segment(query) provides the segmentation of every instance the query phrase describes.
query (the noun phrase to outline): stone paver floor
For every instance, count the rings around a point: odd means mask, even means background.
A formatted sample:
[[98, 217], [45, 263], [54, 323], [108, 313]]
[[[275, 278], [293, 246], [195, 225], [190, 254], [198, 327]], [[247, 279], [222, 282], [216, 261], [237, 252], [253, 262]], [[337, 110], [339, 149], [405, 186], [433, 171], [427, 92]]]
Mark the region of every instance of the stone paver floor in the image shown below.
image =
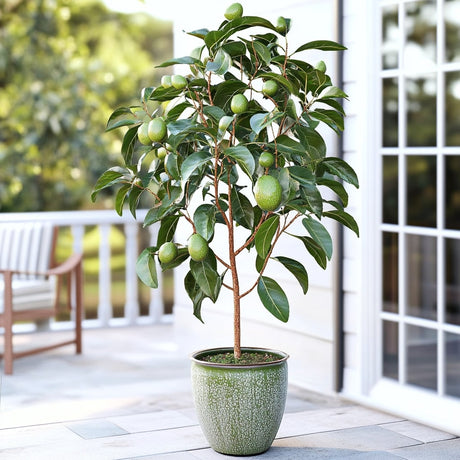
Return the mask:
[[[16, 361], [14, 376], [2, 376], [0, 415], [0, 459], [36, 460], [45, 459], [80, 460], [151, 459], [155, 460], [212, 459], [234, 458], [215, 453], [209, 447], [197, 423], [190, 391], [188, 357], [179, 352], [174, 342], [171, 324], [153, 326], [101, 330], [91, 329], [84, 331], [84, 354], [76, 357], [70, 347]], [[286, 412], [276, 440], [270, 450], [257, 459], [398, 459], [437, 460], [460, 459], [460, 438], [419, 424], [335, 398], [316, 394], [291, 386], [289, 390]], [[40, 337], [44, 341], [54, 337], [56, 333], [43, 333]], [[25, 345], [30, 336], [18, 337]]]

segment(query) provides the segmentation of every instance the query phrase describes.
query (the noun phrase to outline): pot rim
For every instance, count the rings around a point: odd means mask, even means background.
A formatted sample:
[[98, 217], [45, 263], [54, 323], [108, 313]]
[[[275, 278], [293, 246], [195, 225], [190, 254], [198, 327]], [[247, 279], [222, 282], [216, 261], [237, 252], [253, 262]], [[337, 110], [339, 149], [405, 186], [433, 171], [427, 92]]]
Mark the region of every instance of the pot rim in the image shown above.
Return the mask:
[[267, 352], [281, 356], [280, 359], [273, 361], [254, 364], [237, 364], [215, 363], [204, 361], [198, 358], [199, 355], [223, 353], [233, 351], [233, 347], [218, 347], [199, 350], [190, 354], [191, 361], [202, 366], [219, 368], [246, 369], [257, 368], [278, 365], [286, 362], [289, 357], [287, 353], [279, 350], [262, 347], [246, 347], [241, 347], [241, 351], [250, 351]]

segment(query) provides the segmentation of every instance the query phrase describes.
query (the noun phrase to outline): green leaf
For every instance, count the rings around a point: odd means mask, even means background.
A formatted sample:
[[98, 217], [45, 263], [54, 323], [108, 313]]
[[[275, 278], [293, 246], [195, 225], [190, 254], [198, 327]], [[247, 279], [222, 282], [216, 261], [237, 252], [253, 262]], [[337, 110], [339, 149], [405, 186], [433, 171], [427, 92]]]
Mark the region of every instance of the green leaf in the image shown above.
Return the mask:
[[329, 233], [325, 227], [318, 221], [309, 216], [302, 220], [303, 225], [309, 233], [316, 243], [320, 245], [324, 251], [328, 259], [330, 260], [332, 256], [333, 246], [332, 239]]
[[251, 153], [248, 148], [242, 145], [238, 145], [224, 150], [224, 155], [229, 157], [236, 161], [245, 174], [252, 180], [252, 175], [255, 169], [255, 162], [253, 157]]
[[293, 259], [281, 256], [272, 258], [275, 260], [283, 264], [285, 268], [289, 270], [295, 277], [299, 283], [302, 289], [304, 294], [306, 294], [308, 290], [309, 284], [308, 274], [304, 266], [299, 262]]
[[253, 207], [251, 203], [247, 197], [238, 191], [237, 191], [235, 187], [232, 187], [231, 196], [231, 200], [233, 212], [233, 216], [236, 222], [240, 225], [250, 230], [253, 228], [254, 222], [254, 212]]
[[276, 138], [276, 146], [277, 150], [285, 155], [288, 155], [288, 158], [292, 158], [293, 156], [301, 154], [305, 152], [305, 148], [298, 142], [291, 138], [286, 135], [281, 135]]
[[293, 129], [303, 147], [307, 152], [311, 160], [319, 160], [325, 157], [326, 153], [326, 145], [324, 140], [320, 134], [313, 128], [300, 125], [298, 125]]
[[124, 203], [126, 199], [126, 197], [131, 188], [131, 184], [126, 184], [121, 187], [118, 191], [116, 195], [115, 205], [115, 209], [118, 215], [122, 215]]
[[183, 181], [186, 182], [196, 169], [200, 167], [208, 162], [212, 159], [212, 155], [208, 152], [204, 151], [198, 151], [200, 152], [195, 152], [186, 158], [182, 164], [181, 169], [181, 176]]
[[220, 48], [216, 54], [213, 60], [209, 60], [206, 66], [206, 72], [212, 72], [218, 75], [224, 75], [228, 71], [232, 64], [232, 58], [224, 49]]
[[307, 114], [312, 117], [326, 124], [338, 134], [342, 132], [344, 128], [344, 122], [343, 118], [339, 113], [334, 110], [316, 109], [315, 111], [311, 111]]
[[120, 127], [132, 125], [141, 123], [140, 121], [133, 113], [130, 108], [124, 107], [120, 107], [113, 112], [109, 118], [105, 131], [107, 132]]
[[311, 238], [309, 237], [303, 236], [291, 235], [301, 240], [307, 250], [314, 258], [318, 264], [321, 268], [326, 269], [327, 265], [327, 257], [322, 247]]
[[153, 250], [155, 248], [145, 248], [139, 256], [136, 263], [136, 272], [140, 280], [146, 285], [151, 288], [158, 288], [158, 282], [156, 266], [155, 257], [154, 259]]
[[137, 126], [129, 129], [124, 135], [121, 150], [125, 163], [126, 164], [131, 164], [135, 145], [137, 140], [137, 133], [138, 129]]
[[277, 215], [273, 215], [262, 224], [257, 232], [255, 236], [255, 245], [257, 253], [260, 258], [265, 259], [270, 250], [273, 238], [278, 228], [279, 222], [280, 217]]
[[128, 199], [129, 207], [130, 211], [134, 218], [136, 218], [136, 210], [137, 210], [140, 198], [144, 190], [143, 188], [135, 186], [131, 188]]
[[220, 290], [221, 284], [221, 280], [216, 270], [209, 263], [206, 258], [204, 261], [199, 262], [191, 260], [190, 263], [190, 268], [195, 280], [204, 294], [208, 297], [214, 302], [216, 301]]
[[185, 57], [176, 58], [166, 61], [154, 67], [160, 68], [167, 67], [179, 64], [185, 64], [190, 65], [201, 64], [201, 61], [197, 59], [190, 56], [183, 56]]
[[220, 83], [212, 88], [213, 92], [213, 100], [215, 105], [221, 107], [225, 110], [225, 106], [229, 108], [231, 99], [235, 94], [244, 92], [247, 88], [247, 84], [239, 80], [235, 80], [227, 80]]
[[127, 169], [118, 167], [113, 167], [103, 173], [98, 179], [93, 189], [91, 196], [92, 201], [95, 201], [96, 196], [99, 191], [106, 188], [110, 187], [115, 184], [120, 182], [124, 182], [127, 176], [132, 176], [131, 172]]
[[167, 122], [169, 123], [173, 121], [176, 121], [179, 116], [188, 108], [193, 106], [189, 103], [187, 102], [183, 102], [181, 103], [176, 105], [170, 109], [167, 110]]
[[264, 129], [284, 116], [283, 113], [279, 112], [276, 114], [264, 112], [262, 113], [258, 113], [252, 116], [250, 120], [250, 125], [252, 129], [257, 135]]
[[289, 305], [287, 297], [282, 289], [276, 281], [268, 277], [262, 276], [259, 281], [257, 287], [257, 292], [262, 303], [267, 310], [278, 319], [283, 322], [287, 322], [289, 318]]
[[299, 89], [296, 84], [294, 86], [293, 82], [284, 77], [284, 76], [274, 72], [263, 72], [257, 75], [260, 78], [273, 80], [275, 81], [283, 87], [290, 93], [296, 95], [298, 95], [299, 91]]
[[220, 107], [214, 106], [205, 106], [203, 109], [203, 113], [208, 117], [212, 119], [216, 122], [218, 122], [222, 117], [226, 115], [225, 111], [223, 111]]
[[337, 221], [350, 229], [359, 237], [359, 229], [358, 225], [355, 220], [351, 215], [344, 211], [338, 210], [333, 210], [331, 211], [325, 211], [323, 216], [331, 218]]
[[252, 44], [259, 60], [262, 60], [264, 64], [268, 66], [270, 64], [271, 60], [271, 54], [269, 49], [259, 41], [254, 41]]
[[203, 39], [209, 32], [209, 30], [205, 28], [200, 29], [189, 32], [185, 32], [189, 35], [197, 37]]
[[336, 180], [323, 177], [319, 177], [318, 179], [317, 177], [317, 184], [320, 185], [325, 186], [329, 188], [336, 193], [339, 198], [340, 198], [345, 208], [348, 204], [348, 194], [342, 184]]
[[218, 211], [216, 206], [208, 203], [206, 203], [199, 206], [195, 211], [193, 218], [194, 223], [197, 231], [205, 240], [209, 241], [212, 237], [214, 233], [214, 228], [216, 221], [216, 214]]
[[312, 172], [308, 169], [304, 167], [296, 166], [292, 166], [285, 169], [289, 170], [288, 171], [291, 178], [299, 183], [299, 185], [306, 187], [310, 187], [311, 185], [315, 183], [315, 178]]
[[329, 86], [323, 90], [318, 97], [317, 101], [321, 101], [322, 99], [333, 98], [348, 98], [348, 96], [344, 91], [337, 87], [333, 86]]
[[301, 186], [300, 191], [301, 197], [308, 206], [311, 211], [319, 218], [320, 218], [323, 211], [323, 202], [322, 197], [318, 189], [315, 184], [311, 184], [307, 185], [305, 184]]
[[194, 309], [193, 313], [202, 323], [203, 321], [201, 315], [201, 307], [202, 303], [206, 296], [197, 284], [195, 278], [190, 270], [184, 278], [184, 286], [187, 293], [193, 304], [193, 309]]
[[346, 50], [347, 48], [340, 44], [336, 42], [327, 40], [317, 40], [306, 43], [298, 48], [293, 54], [303, 51], [307, 50], [314, 49], [325, 51], [335, 51]]
[[175, 233], [178, 222], [180, 217], [176, 215], [172, 215], [166, 217], [162, 219], [157, 238], [157, 246], [160, 247], [163, 243], [167, 242], [172, 241]]
[[332, 157], [327, 157], [322, 160], [321, 165], [325, 167], [330, 173], [339, 177], [346, 182], [351, 184], [358, 188], [359, 188], [359, 181], [357, 176], [355, 172], [351, 166], [346, 162], [340, 158]]

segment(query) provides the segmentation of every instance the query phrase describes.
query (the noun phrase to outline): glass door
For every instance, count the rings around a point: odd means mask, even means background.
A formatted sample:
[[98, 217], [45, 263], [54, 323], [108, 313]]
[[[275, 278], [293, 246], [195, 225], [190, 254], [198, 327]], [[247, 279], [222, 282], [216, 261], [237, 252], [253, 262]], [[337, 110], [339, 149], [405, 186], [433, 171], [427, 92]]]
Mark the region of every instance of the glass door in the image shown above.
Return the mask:
[[381, 1], [380, 9], [381, 29], [381, 55], [380, 84], [381, 130], [379, 156], [381, 171], [381, 205], [380, 240], [381, 244], [380, 367], [380, 376], [401, 385], [426, 390], [438, 396], [460, 398], [460, 45], [460, 0]]

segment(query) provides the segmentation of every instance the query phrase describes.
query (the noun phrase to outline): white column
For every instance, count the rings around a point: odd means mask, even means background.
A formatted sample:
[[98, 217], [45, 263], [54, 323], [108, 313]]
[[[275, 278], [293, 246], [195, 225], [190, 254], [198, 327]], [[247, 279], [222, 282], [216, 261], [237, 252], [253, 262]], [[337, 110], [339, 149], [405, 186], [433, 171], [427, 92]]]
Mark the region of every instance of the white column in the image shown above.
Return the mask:
[[126, 239], [126, 249], [125, 247], [126, 260], [125, 275], [126, 289], [125, 318], [129, 324], [135, 324], [139, 314], [138, 289], [138, 280], [136, 272], [136, 263], [138, 252], [138, 243], [137, 239], [138, 235], [138, 224], [135, 222], [124, 224], [124, 228]]
[[111, 225], [107, 224], [101, 224], [99, 227], [100, 238], [99, 255], [99, 294], [98, 317], [98, 322], [103, 326], [108, 326], [112, 315], [111, 292], [111, 270], [110, 257], [111, 255], [109, 237]]

